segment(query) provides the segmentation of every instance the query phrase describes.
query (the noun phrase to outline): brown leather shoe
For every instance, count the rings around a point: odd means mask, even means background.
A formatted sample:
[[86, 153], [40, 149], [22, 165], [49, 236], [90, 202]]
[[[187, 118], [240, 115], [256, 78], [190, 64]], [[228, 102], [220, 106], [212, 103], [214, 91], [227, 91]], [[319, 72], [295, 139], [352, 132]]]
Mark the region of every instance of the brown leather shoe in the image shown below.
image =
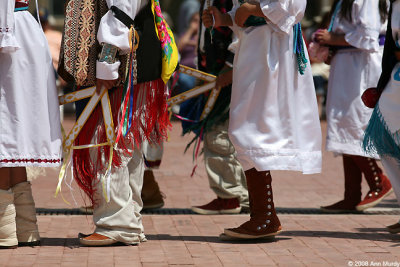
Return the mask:
[[250, 239], [269, 238], [273, 237], [280, 233], [282, 229], [281, 225], [278, 225], [276, 220], [268, 222], [268, 220], [264, 221], [259, 221], [251, 220], [246, 222], [240, 226], [236, 228], [224, 229], [224, 234], [228, 236], [233, 237], [240, 239]]
[[356, 211], [356, 206], [361, 202], [361, 198], [362, 194], [361, 187], [362, 173], [356, 162], [352, 156], [348, 155], [344, 155], [342, 156], [344, 171], [344, 184], [345, 190], [344, 195], [344, 199], [331, 205], [320, 207], [321, 211], [327, 213], [347, 213]]
[[241, 212], [241, 208], [240, 203], [238, 198], [227, 199], [223, 199], [218, 197], [218, 198], [205, 205], [199, 206], [194, 206], [191, 208], [195, 213], [205, 215], [226, 214], [238, 214]]
[[400, 223], [395, 223], [395, 224], [387, 226], [386, 228], [389, 232], [393, 234], [400, 233]]
[[79, 240], [82, 245], [89, 246], [106, 246], [114, 244], [118, 242], [118, 241], [97, 233], [94, 233], [90, 235], [85, 235], [79, 234]]
[[382, 187], [368, 192], [368, 193], [362, 202], [359, 203], [356, 208], [358, 211], [362, 211], [366, 209], [371, 208], [375, 206], [380, 203], [383, 199], [392, 193], [393, 191], [392, 187], [387, 177], [383, 175], [382, 175], [386, 181], [381, 182]]
[[245, 171], [248, 188], [250, 204], [250, 220], [244, 223], [240, 226], [236, 228], [225, 229], [224, 234], [230, 237], [241, 239], [256, 239], [270, 237], [277, 235], [282, 231], [282, 228], [274, 206], [272, 188], [271, 184], [272, 178], [269, 171], [257, 171], [255, 168]]
[[[393, 191], [389, 180], [383, 173], [382, 169], [378, 166], [375, 159], [359, 156], [343, 155], [343, 161], [345, 173], [345, 199], [329, 206], [321, 207], [321, 211], [328, 213], [341, 213], [357, 211], [362, 211], [368, 208], [374, 207]], [[370, 188], [370, 190], [365, 198], [361, 202], [361, 172], [363, 173]]]
[[145, 170], [143, 180], [143, 186], [141, 194], [141, 196], [143, 203], [143, 209], [156, 209], [160, 208], [164, 206], [164, 197], [160, 190], [158, 184], [155, 180], [155, 178], [152, 170]]
[[358, 211], [356, 209], [356, 204], [353, 203], [347, 200], [342, 200], [338, 202], [331, 205], [327, 206], [320, 207], [321, 211], [327, 213], [346, 213]]
[[377, 164], [375, 159], [368, 158], [362, 157], [354, 157], [358, 165], [363, 172], [368, 184], [370, 188], [369, 192], [363, 200], [357, 205], [356, 209], [360, 211], [373, 207], [380, 203], [383, 199], [392, 193], [393, 191], [391, 184], [388, 178], [384, 175], [382, 170]]

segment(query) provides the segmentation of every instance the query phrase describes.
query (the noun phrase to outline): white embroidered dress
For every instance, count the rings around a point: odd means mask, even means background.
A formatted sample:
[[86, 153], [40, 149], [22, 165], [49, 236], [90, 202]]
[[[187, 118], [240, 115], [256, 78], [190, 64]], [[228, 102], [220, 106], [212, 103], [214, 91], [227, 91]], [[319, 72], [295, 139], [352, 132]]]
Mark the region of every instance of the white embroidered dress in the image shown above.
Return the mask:
[[328, 88], [327, 105], [327, 123], [328, 121], [326, 150], [341, 154], [347, 154], [352, 155], [367, 156], [362, 148], [362, 142], [365, 130], [372, 113], [372, 109], [368, 108], [362, 103], [361, 96], [364, 91], [371, 87], [376, 87], [381, 73], [381, 63], [383, 50], [379, 47], [379, 35], [383, 25], [382, 24], [378, 9], [379, 0], [355, 0], [353, 4], [352, 15], [352, 21], [345, 19], [339, 13], [335, 18], [332, 31], [335, 33], [345, 34], [345, 39], [353, 48], [339, 50], [333, 58], [331, 66]]
[[[0, 5], [0, 167], [35, 166], [45, 167], [52, 166], [58, 166], [61, 162], [61, 146], [62, 142], [60, 126], [60, 118], [57, 91], [55, 83], [55, 72], [53, 68], [46, 38], [40, 26], [28, 11], [14, 12], [15, 0], [1, 0]], [[24, 4], [29, 1], [16, 1]]]
[[[400, 136], [400, 63], [397, 63], [392, 72], [391, 80], [389, 82], [382, 94], [379, 101], [379, 108], [385, 122], [391, 134], [394, 135], [396, 134]], [[391, 24], [393, 36], [394, 40], [400, 49], [400, 1], [398, 0], [392, 4], [393, 11]]]
[[[308, 65], [304, 75], [300, 75], [294, 48], [293, 26], [302, 19], [306, 5], [306, 0], [260, 0], [260, 5], [264, 14], [268, 17], [268, 25], [244, 28], [233, 27], [239, 41], [235, 57], [229, 127], [230, 138], [236, 149], [238, 158], [245, 170], [255, 167], [258, 171], [269, 170], [287, 170], [300, 171], [306, 174], [317, 173], [321, 172], [321, 132], [318, 114], [318, 110], [310, 65]], [[234, 6], [231, 14], [233, 20], [236, 9], [240, 6], [237, 0], [233, 0]]]

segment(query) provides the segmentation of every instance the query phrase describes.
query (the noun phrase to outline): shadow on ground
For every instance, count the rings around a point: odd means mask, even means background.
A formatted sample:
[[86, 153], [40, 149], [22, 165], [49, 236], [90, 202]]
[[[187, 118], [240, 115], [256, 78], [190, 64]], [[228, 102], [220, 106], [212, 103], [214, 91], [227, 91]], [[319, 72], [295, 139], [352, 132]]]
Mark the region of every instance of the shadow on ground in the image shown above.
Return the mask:
[[81, 246], [79, 242], [78, 238], [51, 238], [41, 237], [41, 246], [45, 246], [54, 247], [62, 246], [72, 248], [77, 248]]
[[[400, 247], [400, 234], [393, 234], [385, 233], [385, 228], [361, 228], [356, 230], [359, 232], [322, 231], [289, 231], [283, 232], [278, 236], [274, 238], [266, 239], [242, 240], [220, 240], [218, 236], [186, 236], [178, 235], [178, 236], [166, 234], [148, 234], [146, 236], [149, 241], [155, 240], [182, 241], [198, 242], [219, 243], [246, 244], [269, 243], [280, 241], [290, 240], [294, 237], [308, 237], [327, 238], [344, 239], [365, 240], [387, 242], [394, 243], [392, 247]], [[41, 239], [41, 246], [62, 246], [72, 248], [76, 248], [81, 246], [79, 242], [78, 238], [47, 238], [45, 237]]]
[[292, 238], [284, 237], [280, 237], [265, 239], [242, 240], [231, 240], [227, 241], [223, 240], [220, 240], [218, 236], [173, 236], [168, 234], [164, 234], [152, 235], [150, 233], [150, 235], [146, 235], [147, 239], [151, 241], [152, 240], [161, 240], [182, 241], [200, 242], [217, 243], [239, 243], [237, 244], [246, 243], [252, 244], [257, 243], [271, 243], [276, 242], [280, 240], [288, 240]]
[[290, 231], [284, 232], [279, 235], [282, 237], [319, 237], [343, 239], [366, 240], [372, 241], [391, 242], [395, 242], [394, 246], [400, 246], [400, 235], [398, 234], [382, 233], [387, 231], [383, 228], [365, 228], [361, 229], [354, 229], [360, 232], [351, 232], [329, 231]]

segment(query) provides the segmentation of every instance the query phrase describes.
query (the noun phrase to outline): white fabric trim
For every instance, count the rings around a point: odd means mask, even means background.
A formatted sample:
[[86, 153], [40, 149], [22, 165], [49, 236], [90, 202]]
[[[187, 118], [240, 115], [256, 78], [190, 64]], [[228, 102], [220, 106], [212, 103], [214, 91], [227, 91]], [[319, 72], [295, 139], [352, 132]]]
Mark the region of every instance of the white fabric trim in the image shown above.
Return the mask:
[[[238, 152], [237, 157], [245, 170], [255, 167], [258, 171], [275, 170], [299, 171], [305, 174], [312, 174], [321, 173], [322, 169], [322, 153], [319, 151], [302, 152], [294, 149], [271, 151], [259, 149], [254, 150], [250, 150], [243, 153]], [[251, 165], [246, 166], [249, 163]], [[250, 160], [251, 158], [251, 162], [248, 162]]]
[[354, 31], [349, 32], [345, 34], [345, 39], [350, 45], [355, 47], [361, 49], [372, 52], [376, 52], [379, 51], [379, 40], [378, 42], [379, 31], [377, 30], [369, 29], [361, 27], [357, 27]]
[[105, 62], [101, 62], [97, 61], [96, 64], [96, 78], [104, 80], [114, 80], [118, 79], [119, 75], [118, 70], [121, 63], [118, 61], [112, 64], [109, 64]]
[[10, 53], [14, 52], [20, 48], [20, 46], [16, 38], [15, 33], [15, 20], [14, 16], [15, 1], [4, 0], [0, 2], [0, 53]]
[[285, 33], [289, 34], [293, 25], [300, 21], [304, 14], [305, 7], [307, 3], [303, 0], [260, 0], [260, 6], [264, 15], [267, 17], [268, 21], [276, 26], [281, 31]]
[[11, 53], [16, 51], [21, 48], [18, 42], [15, 37], [12, 27], [8, 32], [4, 33], [0, 33], [0, 53]]
[[361, 139], [358, 143], [352, 140], [343, 140], [337, 141], [339, 140], [333, 140], [328, 137], [327, 136], [326, 150], [329, 151], [333, 152], [340, 155], [341, 154], [352, 155], [366, 157], [377, 159], [379, 160], [380, 158], [377, 154], [372, 155], [371, 153], [366, 154], [362, 147], [362, 141]]

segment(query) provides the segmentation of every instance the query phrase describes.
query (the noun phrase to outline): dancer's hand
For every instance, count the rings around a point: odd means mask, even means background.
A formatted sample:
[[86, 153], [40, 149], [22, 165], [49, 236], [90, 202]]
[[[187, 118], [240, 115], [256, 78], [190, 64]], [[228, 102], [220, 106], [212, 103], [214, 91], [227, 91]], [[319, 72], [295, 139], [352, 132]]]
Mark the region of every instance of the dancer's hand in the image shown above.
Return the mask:
[[332, 36], [331, 32], [330, 32], [326, 29], [320, 29], [314, 33], [314, 37], [315, 41], [322, 45], [328, 45], [332, 43]]
[[114, 87], [115, 86], [118, 79], [114, 80], [107, 80], [97, 79], [96, 82], [96, 93], [99, 94], [100, 94], [103, 87], [107, 90], [108, 90]]
[[222, 14], [215, 6], [212, 6], [207, 9], [203, 11], [202, 18], [203, 23], [206, 28], [215, 27], [226, 26], [230, 26], [225, 20], [227, 19], [226, 16], [230, 16], [226, 14]]

